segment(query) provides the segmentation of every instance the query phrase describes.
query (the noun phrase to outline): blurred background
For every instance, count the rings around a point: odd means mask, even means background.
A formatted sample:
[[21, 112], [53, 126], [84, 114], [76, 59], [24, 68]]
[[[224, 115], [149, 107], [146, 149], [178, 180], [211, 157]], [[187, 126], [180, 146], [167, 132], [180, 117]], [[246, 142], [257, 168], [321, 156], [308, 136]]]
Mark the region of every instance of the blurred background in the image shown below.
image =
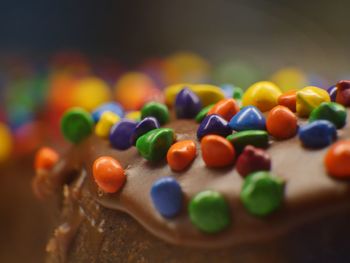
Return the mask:
[[0, 0], [0, 230], [0, 262], [42, 262], [46, 242], [52, 230], [49, 224], [51, 212], [46, 209], [47, 205], [36, 200], [31, 192], [30, 182], [34, 172], [32, 165], [34, 152], [42, 145], [51, 145], [63, 152], [66, 147], [59, 132], [59, 119], [64, 110], [73, 105], [78, 105], [90, 110], [106, 101], [119, 100], [127, 111], [137, 111], [145, 101], [152, 99], [162, 100], [161, 90], [168, 85], [180, 82], [209, 83], [221, 86], [228, 85], [245, 89], [255, 82], [261, 80], [271, 80], [286, 89], [314, 85], [326, 89], [340, 79], [350, 78], [350, 67], [348, 61], [350, 38], [348, 23], [349, 1], [305, 1], [221, 0], [133, 1], [31, 0]]

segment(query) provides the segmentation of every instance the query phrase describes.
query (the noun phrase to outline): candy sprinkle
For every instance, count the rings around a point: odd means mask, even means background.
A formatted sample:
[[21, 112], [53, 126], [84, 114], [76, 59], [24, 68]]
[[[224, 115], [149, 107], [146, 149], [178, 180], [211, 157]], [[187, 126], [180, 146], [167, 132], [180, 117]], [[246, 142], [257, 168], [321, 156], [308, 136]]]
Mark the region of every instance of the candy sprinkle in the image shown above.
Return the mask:
[[243, 108], [235, 115], [233, 117], [229, 122], [229, 126], [234, 130], [238, 131], [251, 130], [265, 130], [266, 128], [266, 122], [265, 118], [259, 110], [259, 109], [253, 106], [248, 106]]
[[143, 119], [147, 117], [155, 117], [159, 122], [162, 125], [168, 122], [169, 120], [169, 112], [167, 107], [166, 106], [166, 105], [156, 102], [148, 102], [141, 110], [141, 119]]
[[104, 138], [108, 138], [112, 126], [120, 120], [120, 117], [116, 114], [112, 112], [108, 111], [105, 111], [101, 116], [95, 127], [95, 134], [99, 137]]
[[195, 119], [197, 123], [199, 123], [203, 121], [203, 120], [207, 115], [210, 110], [214, 105], [215, 104], [211, 104], [205, 107], [196, 115]]
[[278, 105], [271, 110], [268, 115], [266, 123], [266, 127], [269, 134], [276, 138], [281, 140], [290, 138], [296, 135], [298, 129], [297, 118], [292, 111], [288, 108], [284, 106]]
[[92, 112], [92, 116], [95, 122], [98, 122], [104, 112], [111, 112], [119, 116], [119, 117], [123, 117], [124, 116], [124, 112], [122, 107], [119, 103], [113, 102], [109, 102], [111, 103], [107, 103], [100, 106]]
[[350, 177], [350, 140], [342, 140], [332, 145], [328, 150], [325, 156], [324, 161], [325, 166], [327, 171], [330, 176], [341, 179], [349, 179]]
[[234, 148], [230, 142], [226, 139], [220, 136], [216, 135], [208, 135], [203, 137], [201, 141], [201, 146], [202, 156], [203, 160], [208, 167], [216, 168], [228, 166], [233, 164], [235, 159], [235, 152]]
[[175, 101], [175, 110], [177, 118], [181, 119], [182, 118], [188, 119], [195, 118], [195, 117], [201, 109], [201, 102], [197, 95], [187, 88], [183, 88], [177, 95]]
[[197, 137], [199, 140], [204, 136], [210, 134], [214, 134], [226, 137], [227, 136], [232, 133], [232, 131], [228, 124], [226, 120], [221, 117], [217, 115], [207, 115], [203, 120], [199, 126], [197, 132]]
[[309, 118], [309, 122], [312, 122], [316, 120], [321, 120], [321, 119], [330, 121], [331, 122], [339, 129], [344, 127], [346, 123], [347, 113], [345, 107], [340, 104], [333, 102], [326, 102], [322, 103], [312, 111]]
[[160, 128], [160, 125], [157, 119], [153, 117], [146, 117], [138, 123], [132, 133], [131, 137], [131, 141], [132, 145], [136, 145], [136, 142], [139, 137], [151, 130]]
[[181, 171], [187, 168], [192, 162], [196, 156], [196, 147], [195, 143], [191, 140], [183, 140], [185, 141], [181, 141], [177, 142], [170, 147], [167, 154], [167, 161], [172, 170], [177, 171]]
[[296, 111], [300, 117], [307, 117], [310, 115], [311, 111], [317, 107], [323, 102], [328, 102], [330, 101], [330, 97], [327, 91], [324, 90], [320, 88], [312, 86], [309, 86], [297, 91], [297, 98]]
[[278, 100], [278, 104], [284, 106], [288, 108], [293, 112], [296, 112], [296, 96], [297, 90], [290, 90], [286, 92], [279, 96]]
[[250, 130], [248, 131], [244, 131], [235, 133], [226, 137], [226, 139], [232, 143], [235, 149], [236, 153], [240, 154], [247, 145], [251, 145], [260, 148], [267, 148], [269, 144], [269, 140], [267, 131], [255, 130]]
[[340, 80], [336, 85], [337, 90], [336, 95], [336, 102], [343, 105], [343, 106], [348, 107], [350, 106], [350, 80]]
[[245, 177], [251, 173], [258, 171], [269, 171], [271, 168], [271, 161], [270, 157], [268, 153], [262, 149], [256, 148], [251, 145], [249, 145], [245, 147], [243, 151], [238, 158], [236, 164], [236, 169], [241, 176]]
[[231, 98], [227, 98], [219, 101], [209, 110], [208, 115], [210, 115], [215, 114], [220, 116], [226, 120], [226, 121], [230, 121], [233, 116], [236, 115], [239, 110], [240, 110], [238, 105], [236, 101], [235, 100]]
[[47, 147], [41, 147], [37, 152], [35, 156], [34, 166], [36, 170], [51, 170], [58, 161], [59, 160], [59, 156], [57, 152], [51, 148]]
[[131, 139], [132, 134], [136, 126], [136, 122], [129, 120], [125, 119], [116, 123], [111, 129], [109, 137], [110, 142], [112, 146], [116, 149], [121, 150], [125, 150], [131, 147], [132, 146]]
[[231, 222], [231, 218], [230, 213], [229, 206], [227, 202], [223, 196], [219, 193], [211, 190], [207, 190], [199, 193], [192, 198], [189, 204], [188, 209], [190, 218], [192, 223], [200, 230], [207, 233], [212, 234], [217, 233], [223, 230], [229, 226]]
[[331, 101], [334, 102], [336, 101], [337, 91], [337, 86], [335, 85], [332, 86], [327, 89], [327, 91], [329, 94]]

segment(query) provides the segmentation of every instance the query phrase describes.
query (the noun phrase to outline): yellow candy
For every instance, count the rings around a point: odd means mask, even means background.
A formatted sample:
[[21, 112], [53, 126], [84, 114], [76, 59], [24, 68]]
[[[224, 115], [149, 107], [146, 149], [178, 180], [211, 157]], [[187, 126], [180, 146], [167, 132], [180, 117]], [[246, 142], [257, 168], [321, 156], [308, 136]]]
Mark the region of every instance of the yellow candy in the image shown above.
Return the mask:
[[108, 111], [106, 111], [101, 115], [100, 119], [96, 125], [95, 130], [95, 134], [99, 137], [104, 138], [108, 138], [110, 131], [110, 130], [114, 124], [118, 122], [120, 119], [120, 117], [116, 114], [112, 112]]
[[130, 111], [132, 112], [128, 112], [125, 116], [126, 119], [128, 119], [136, 121], [140, 121], [141, 117], [141, 111]]
[[307, 78], [305, 74], [300, 70], [297, 68], [292, 67], [288, 67], [279, 70], [272, 75], [271, 77], [271, 81], [277, 84], [283, 92], [293, 89], [300, 89], [306, 86], [307, 82]]
[[216, 86], [207, 84], [190, 84], [184, 83], [182, 84], [178, 84], [172, 85], [167, 87], [164, 92], [165, 96], [165, 101], [167, 105], [171, 107], [174, 103], [177, 94], [185, 87], [189, 88], [192, 91], [200, 98], [203, 107], [217, 102], [225, 97], [224, 94], [220, 88]]
[[297, 114], [301, 117], [308, 117], [313, 109], [317, 107], [323, 102], [329, 102], [330, 98], [328, 92], [320, 88], [312, 86], [308, 86], [296, 92], [296, 108]]
[[4, 124], [0, 123], [0, 162], [5, 161], [10, 156], [13, 146], [13, 142], [11, 133], [8, 127]]
[[278, 105], [278, 98], [282, 93], [280, 89], [273, 83], [268, 81], [259, 81], [261, 82], [257, 82], [248, 88], [244, 94], [242, 100], [242, 106], [247, 106], [251, 105], [255, 106], [261, 110], [263, 112], [268, 111], [277, 105]]

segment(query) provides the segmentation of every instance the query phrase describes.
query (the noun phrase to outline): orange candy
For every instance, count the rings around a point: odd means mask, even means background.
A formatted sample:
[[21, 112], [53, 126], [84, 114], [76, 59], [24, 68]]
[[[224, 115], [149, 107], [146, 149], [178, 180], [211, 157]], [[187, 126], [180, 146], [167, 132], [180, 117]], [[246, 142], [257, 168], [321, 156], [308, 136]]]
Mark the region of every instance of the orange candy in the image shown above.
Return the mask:
[[201, 143], [202, 157], [205, 163], [209, 167], [223, 167], [228, 166], [234, 163], [235, 156], [235, 152], [234, 148], [230, 142], [226, 139], [220, 136], [216, 135], [208, 135], [202, 138]]
[[240, 110], [238, 105], [236, 101], [234, 99], [230, 98], [225, 98], [227, 99], [223, 99], [216, 103], [210, 110], [207, 115], [215, 114], [219, 115], [225, 119], [226, 121], [230, 121], [233, 116]]
[[177, 171], [181, 171], [187, 168], [191, 163], [194, 159], [196, 155], [196, 147], [195, 143], [191, 140], [183, 140], [185, 141], [181, 141], [177, 142], [170, 147], [167, 154], [167, 161], [172, 170]]
[[97, 185], [106, 193], [114, 193], [118, 191], [122, 187], [126, 180], [126, 177], [124, 169], [121, 166], [119, 162], [115, 159], [111, 157], [107, 156], [103, 156], [95, 160], [93, 164], [93, 176]]
[[350, 140], [344, 140], [336, 143], [331, 146], [328, 150], [326, 154], [324, 159], [324, 163], [326, 167], [326, 169], [330, 176], [335, 177], [341, 179], [343, 178], [346, 179], [350, 178]]
[[297, 132], [298, 127], [297, 122], [297, 118], [292, 111], [288, 108], [284, 106], [278, 105], [273, 108], [269, 113], [267, 117], [266, 125], [268, 133], [277, 139], [287, 139], [293, 137]]
[[58, 162], [59, 158], [59, 157], [58, 153], [54, 150], [48, 147], [43, 147], [37, 151], [35, 158], [34, 165], [34, 166], [36, 170], [40, 170], [40, 169], [44, 170], [48, 170], [52, 169], [54, 165]]
[[286, 92], [279, 96], [278, 100], [278, 104], [284, 106], [288, 108], [293, 112], [296, 112], [296, 96], [297, 90], [290, 90]]

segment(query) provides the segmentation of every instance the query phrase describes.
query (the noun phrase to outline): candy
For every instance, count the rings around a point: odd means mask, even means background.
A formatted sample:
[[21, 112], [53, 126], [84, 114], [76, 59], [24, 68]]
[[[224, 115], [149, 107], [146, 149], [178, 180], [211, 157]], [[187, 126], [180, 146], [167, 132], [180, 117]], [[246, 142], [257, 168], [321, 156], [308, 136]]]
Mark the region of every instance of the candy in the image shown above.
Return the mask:
[[260, 148], [267, 148], [268, 146], [268, 134], [266, 131], [258, 130], [250, 130], [248, 131], [244, 131], [235, 133], [226, 137], [226, 139], [232, 143], [235, 149], [236, 153], [241, 153], [243, 150], [247, 145], [251, 145]]
[[195, 143], [191, 140], [185, 140], [183, 141], [179, 141], [172, 145], [169, 149], [167, 153], [167, 161], [172, 170], [177, 171], [181, 171], [187, 168], [192, 162], [196, 156], [196, 147]]
[[167, 218], [171, 218], [177, 215], [181, 211], [183, 200], [183, 195], [180, 184], [172, 177], [164, 177], [157, 180], [152, 186], [150, 194], [154, 205], [158, 212], [163, 216]]
[[131, 139], [132, 134], [137, 124], [133, 121], [125, 119], [123, 119], [115, 124], [111, 129], [109, 137], [110, 142], [112, 146], [116, 149], [121, 150], [125, 150], [131, 147], [132, 146]]
[[37, 152], [35, 156], [34, 166], [36, 170], [51, 170], [58, 161], [59, 160], [59, 156], [58, 153], [54, 150], [48, 147], [41, 147]]
[[297, 91], [297, 98], [296, 111], [300, 117], [308, 117], [312, 110], [319, 106], [322, 102], [329, 102], [330, 98], [328, 92], [322, 89], [313, 86], [309, 86]]
[[158, 129], [160, 126], [160, 125], [157, 119], [153, 117], [146, 117], [138, 123], [132, 133], [131, 137], [131, 141], [132, 145], [135, 145], [138, 138], [141, 136], [154, 129]]
[[219, 193], [215, 191], [210, 190], [206, 190], [199, 193], [192, 198], [189, 203], [188, 210], [191, 222], [200, 230], [207, 233], [212, 234], [217, 233], [223, 230], [229, 226], [231, 222], [230, 210], [227, 202], [223, 196]]
[[126, 177], [124, 169], [121, 166], [119, 162], [115, 159], [111, 157], [107, 156], [102, 156], [95, 160], [93, 164], [93, 168], [92, 171], [94, 179], [96, 183], [101, 190], [106, 193], [114, 193], [118, 191], [124, 184], [126, 180]]
[[131, 120], [136, 121], [140, 121], [141, 119], [141, 111], [131, 111], [125, 114], [125, 118]]
[[236, 115], [239, 110], [240, 110], [238, 105], [235, 100], [231, 98], [227, 98], [219, 101], [209, 110], [208, 115], [210, 115], [215, 114], [220, 116], [226, 120], [226, 121], [230, 121], [233, 116]]
[[346, 107], [350, 106], [350, 80], [340, 80], [336, 85], [337, 89], [336, 98], [336, 102]]
[[278, 97], [278, 104], [286, 107], [290, 109], [292, 112], [296, 112], [296, 96], [297, 90], [290, 90], [282, 94]]
[[279, 178], [272, 175], [268, 172], [264, 171], [260, 171], [251, 174], [246, 177], [243, 184], [240, 195], [240, 198], [244, 206], [247, 210], [250, 213], [257, 216], [265, 216], [271, 213], [280, 207], [282, 203], [283, 199], [284, 189], [284, 185], [283, 180]]
[[168, 122], [169, 120], [169, 112], [167, 107], [163, 104], [156, 102], [148, 102], [141, 110], [141, 119], [145, 118], [146, 117], [155, 117], [159, 122], [162, 125]]
[[347, 114], [345, 107], [340, 104], [333, 102], [326, 102], [322, 103], [316, 108], [311, 112], [309, 119], [310, 123], [316, 120], [321, 120], [321, 119], [330, 121], [331, 122], [339, 129], [345, 126], [346, 122]]
[[303, 87], [307, 84], [308, 80], [308, 79], [304, 72], [297, 68], [293, 67], [288, 67], [280, 69], [271, 76], [271, 80], [275, 83], [284, 91], [288, 91], [292, 89], [299, 89]]
[[13, 145], [13, 139], [9, 128], [5, 124], [1, 123], [0, 124], [0, 162], [5, 161], [10, 155], [12, 151]]
[[204, 84], [175, 84], [177, 85], [172, 85], [166, 88], [164, 92], [165, 96], [165, 100], [167, 105], [172, 106], [175, 102], [175, 98], [178, 93], [185, 87], [189, 88], [192, 91], [198, 96], [200, 100], [203, 107], [217, 102], [220, 100], [225, 98], [223, 91], [218, 87], [216, 86]]
[[249, 146], [246, 146], [241, 154], [238, 158], [236, 164], [236, 168], [239, 174], [244, 177], [250, 174], [251, 173], [258, 171], [269, 171], [271, 168], [271, 161], [270, 157], [268, 153], [262, 149], [256, 148], [251, 145], [247, 145]]
[[234, 130], [238, 131], [251, 130], [265, 130], [266, 128], [266, 121], [264, 116], [263, 115], [259, 110], [259, 109], [253, 106], [247, 106], [243, 108], [235, 115], [233, 117], [229, 122], [229, 126]]
[[98, 122], [104, 112], [108, 111], [113, 113], [119, 116], [119, 117], [123, 117], [124, 116], [124, 112], [120, 104], [114, 102], [110, 102], [102, 105], [96, 109], [92, 112], [92, 116], [95, 122]]
[[225, 120], [221, 117], [217, 115], [209, 115], [204, 118], [204, 119], [199, 126], [197, 132], [197, 137], [199, 140], [204, 136], [210, 134], [214, 134], [226, 137], [227, 136], [232, 133], [231, 129], [228, 125], [227, 121]]
[[152, 161], [156, 161], [162, 159], [166, 156], [167, 152], [172, 144], [174, 140], [174, 133], [172, 129], [166, 128], [161, 128], [152, 130], [138, 138], [136, 143], [136, 147], [139, 153], [147, 160]]
[[242, 89], [238, 87], [234, 87], [233, 93], [232, 97], [236, 100], [242, 100], [243, 95], [243, 91]]
[[297, 118], [292, 111], [288, 108], [287, 107], [278, 105], [271, 110], [268, 115], [266, 123], [266, 126], [268, 133], [277, 139], [281, 139], [281, 140], [290, 138], [296, 135], [298, 129]]
[[202, 138], [201, 142], [201, 146], [202, 156], [203, 160], [207, 166], [212, 168], [223, 167], [231, 165], [234, 163], [235, 156], [235, 152], [234, 148], [230, 142], [226, 139], [220, 136], [216, 135], [207, 135]]
[[327, 91], [329, 94], [331, 101], [334, 102], [336, 101], [337, 91], [337, 86], [335, 85], [332, 86], [327, 89]]
[[92, 133], [94, 124], [93, 118], [91, 116], [88, 112], [81, 108], [71, 108], [65, 112], [62, 118], [61, 123], [61, 130], [63, 134], [66, 139], [73, 143], [78, 143]]
[[177, 95], [175, 101], [175, 110], [177, 118], [194, 118], [198, 113], [201, 109], [201, 103], [197, 95], [187, 88], [183, 88]]
[[203, 121], [203, 120], [206, 116], [210, 110], [214, 105], [215, 104], [211, 104], [205, 107], [196, 115], [195, 119], [197, 123], [199, 123]]
[[325, 156], [324, 161], [325, 166], [327, 171], [330, 176], [341, 179], [346, 179], [350, 178], [350, 140], [342, 140], [332, 145], [328, 150]]
[[240, 88], [229, 84], [225, 84], [219, 87], [224, 91], [224, 93], [226, 98], [233, 98], [240, 101], [242, 98], [243, 94], [243, 90]]
[[279, 96], [281, 95], [281, 91], [274, 83], [266, 81], [262, 81], [254, 84], [247, 89], [243, 96], [242, 100], [242, 104], [243, 106], [247, 106], [251, 105], [256, 107], [263, 112], [268, 111], [277, 105], [277, 101]]
[[95, 134], [99, 137], [104, 138], [108, 138], [112, 126], [120, 120], [120, 117], [114, 113], [113, 112], [105, 111], [101, 116], [95, 127]]
[[304, 146], [308, 148], [322, 148], [327, 146], [331, 144], [335, 141], [337, 137], [337, 133], [336, 128], [333, 123], [326, 120], [317, 120], [313, 122], [300, 127], [299, 132], [299, 138]]

